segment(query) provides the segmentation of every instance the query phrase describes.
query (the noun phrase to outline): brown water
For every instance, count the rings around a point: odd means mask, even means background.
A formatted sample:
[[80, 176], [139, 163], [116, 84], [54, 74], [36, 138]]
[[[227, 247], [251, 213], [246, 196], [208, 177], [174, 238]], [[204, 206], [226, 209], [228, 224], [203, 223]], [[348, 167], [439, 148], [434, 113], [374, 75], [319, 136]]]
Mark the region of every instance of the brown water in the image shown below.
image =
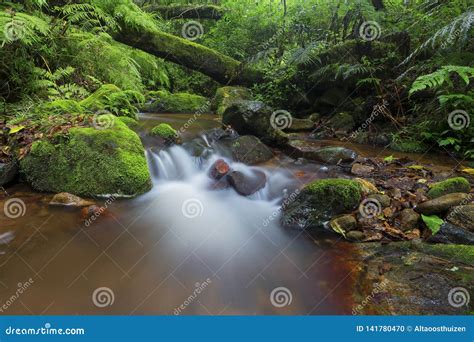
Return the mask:
[[[0, 198], [1, 207], [8, 199], [19, 198], [25, 203], [25, 215], [14, 219], [0, 214], [0, 308], [4, 304], [2, 314], [68, 314], [171, 315], [182, 305], [181, 314], [217, 315], [254, 314], [350, 314], [352, 305], [353, 271], [347, 262], [353, 252], [348, 244], [331, 239], [315, 238], [303, 231], [286, 230], [276, 225], [265, 226], [254, 224], [252, 212], [233, 207], [231, 203], [242, 203], [256, 208], [264, 203], [256, 202], [228, 202], [217, 203], [219, 210], [207, 212], [209, 225], [173, 223], [159, 205], [174, 205], [159, 188], [136, 199], [112, 201], [104, 215], [87, 227], [78, 210], [49, 207], [48, 203], [53, 195], [34, 193], [23, 184], [7, 189], [8, 197]], [[307, 181], [320, 173], [332, 172], [313, 164], [298, 167], [283, 158], [271, 162], [273, 169], [286, 169], [296, 184]], [[177, 129], [189, 122], [190, 115], [146, 115], [141, 122], [146, 129], [160, 122], [168, 122]], [[219, 126], [214, 116], [203, 115], [186, 130], [185, 139], [190, 139], [204, 130]], [[105, 286], [113, 292], [114, 301], [105, 307], [98, 307], [93, 300], [94, 290]], [[287, 306], [272, 305], [271, 292], [283, 286]], [[32, 278], [32, 284], [16, 297], [17, 290]], [[243, 223], [235, 226], [235, 215]], [[196, 294], [197, 284], [201, 290]], [[14, 237], [9, 243], [7, 237]]]

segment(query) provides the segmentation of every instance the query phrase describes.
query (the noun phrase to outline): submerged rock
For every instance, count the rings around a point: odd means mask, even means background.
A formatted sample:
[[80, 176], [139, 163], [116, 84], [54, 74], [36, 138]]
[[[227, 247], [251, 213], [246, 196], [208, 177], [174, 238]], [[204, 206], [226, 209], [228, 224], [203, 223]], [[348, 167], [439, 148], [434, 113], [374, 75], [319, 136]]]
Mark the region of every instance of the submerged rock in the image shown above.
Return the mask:
[[356, 181], [343, 179], [325, 179], [323, 180], [318, 180], [306, 186], [302, 190], [291, 203], [284, 208], [282, 220], [283, 224], [289, 226], [296, 226], [301, 228], [316, 227], [322, 227], [326, 221], [329, 221], [332, 217], [354, 210], [359, 204], [362, 198], [362, 193], [360, 184]]
[[92, 127], [81, 127], [71, 128], [68, 133], [68, 138], [57, 141], [41, 140], [34, 143], [29, 153], [21, 162], [20, 166], [27, 182], [36, 190], [56, 193], [67, 192], [84, 196], [106, 195], [131, 196], [141, 194], [151, 189], [151, 180], [146, 160], [143, 146], [137, 134], [131, 130], [122, 122], [112, 115], [108, 115], [102, 120], [110, 123], [107, 128], [99, 129]]
[[455, 193], [470, 193], [471, 187], [467, 179], [460, 177], [456, 177], [458, 178], [453, 178], [442, 181], [431, 185], [430, 189], [427, 194], [430, 198], [434, 199], [448, 194]]
[[156, 98], [151, 102], [145, 105], [142, 109], [144, 112], [161, 113], [206, 113], [210, 111], [210, 103], [208, 99], [198, 95], [186, 93], [177, 93], [173, 94], [165, 91], [157, 91], [152, 95]]
[[469, 200], [469, 195], [464, 193], [454, 193], [446, 195], [428, 201], [421, 204], [414, 209], [419, 213], [427, 215], [431, 215], [440, 214], [446, 213], [450, 208], [457, 206], [466, 201]]
[[95, 202], [88, 201], [69, 193], [63, 192], [64, 193], [59, 193], [53, 196], [52, 200], [49, 203], [49, 205], [56, 206], [61, 206], [82, 207], [86, 207], [93, 206]]
[[258, 101], [237, 101], [227, 108], [223, 114], [222, 121], [224, 125], [229, 125], [236, 130], [239, 134], [252, 135], [256, 136], [261, 139], [264, 143], [271, 145], [283, 145], [288, 141], [288, 137], [280, 130], [272, 126], [271, 118], [272, 116], [273, 110], [262, 102]]
[[291, 140], [288, 145], [290, 151], [289, 152], [296, 156], [332, 165], [336, 165], [340, 162], [347, 163], [354, 161], [357, 157], [357, 153], [349, 149], [342, 147], [333, 146], [327, 147], [322, 148], [316, 145], [312, 142], [301, 140]]
[[266, 175], [261, 171], [253, 170], [251, 175], [238, 171], [234, 171], [228, 174], [227, 179], [230, 185], [241, 195], [245, 196], [249, 196], [255, 193], [266, 186]]

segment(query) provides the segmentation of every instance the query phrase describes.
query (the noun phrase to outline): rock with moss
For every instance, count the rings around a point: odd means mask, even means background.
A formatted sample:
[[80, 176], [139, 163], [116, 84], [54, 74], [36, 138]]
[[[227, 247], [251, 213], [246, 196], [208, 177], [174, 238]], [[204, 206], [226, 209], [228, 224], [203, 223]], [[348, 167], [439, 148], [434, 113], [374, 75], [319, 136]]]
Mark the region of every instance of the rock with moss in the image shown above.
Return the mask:
[[102, 119], [110, 124], [100, 129], [92, 127], [76, 127], [70, 129], [66, 138], [58, 137], [52, 140], [43, 140], [37, 141], [33, 144], [29, 153], [21, 162], [20, 167], [26, 181], [36, 190], [55, 193], [64, 192], [84, 196], [101, 196], [105, 195], [128, 196], [133, 196], [144, 193], [151, 189], [151, 180], [146, 160], [143, 146], [137, 134], [128, 128], [121, 120], [111, 115], [104, 115]]
[[134, 130], [138, 129], [139, 126], [138, 121], [132, 118], [128, 117], [121, 116], [120, 118], [119, 116], [119, 120], [129, 127], [130, 129]]
[[287, 226], [294, 226], [302, 228], [307, 228], [322, 227], [325, 223], [335, 216], [349, 212], [357, 208], [362, 198], [362, 192], [360, 184], [356, 181], [344, 179], [326, 179], [322, 180], [318, 180], [306, 186], [290, 204], [283, 209], [282, 223]]
[[18, 166], [16, 161], [11, 161], [4, 163], [0, 162], [0, 186], [3, 186], [8, 184], [12, 182], [17, 178], [18, 172]]
[[253, 136], [242, 136], [235, 139], [225, 139], [220, 142], [230, 151], [233, 158], [237, 161], [247, 164], [252, 165], [262, 163], [267, 161], [273, 158], [273, 154], [270, 148], [261, 142], [257, 137]]
[[462, 177], [455, 178], [451, 178], [431, 185], [429, 190], [427, 194], [432, 199], [440, 197], [448, 194], [455, 193], [469, 193], [471, 189], [470, 184], [468, 180]]
[[205, 113], [210, 111], [210, 107], [209, 100], [206, 98], [198, 95], [186, 93], [171, 93], [164, 91], [158, 91], [151, 94], [154, 99], [149, 103], [144, 106], [143, 111], [147, 112], [160, 113]]
[[338, 130], [349, 131], [353, 129], [355, 125], [355, 122], [351, 114], [346, 112], [340, 112], [335, 115], [329, 119], [327, 125], [337, 131]]
[[169, 124], [163, 123], [152, 128], [150, 134], [153, 136], [161, 138], [168, 144], [173, 143], [177, 143], [179, 139], [179, 137], [177, 131], [172, 127]]
[[218, 115], [222, 115], [225, 111], [228, 108], [237, 101], [244, 100], [252, 100], [252, 94], [249, 89], [244, 87], [239, 87], [227, 86], [217, 89], [216, 94], [212, 102], [212, 108]]
[[426, 152], [429, 148], [430, 147], [420, 141], [406, 140], [395, 140], [390, 144], [390, 148], [394, 150], [399, 152], [414, 153], [421, 153]]
[[273, 110], [262, 102], [258, 101], [237, 101], [228, 108], [225, 111], [222, 117], [222, 124], [229, 125], [240, 134], [245, 135], [253, 135], [258, 137], [265, 143], [270, 145], [281, 146], [285, 144], [288, 140], [287, 135], [272, 125], [271, 119], [273, 112]]

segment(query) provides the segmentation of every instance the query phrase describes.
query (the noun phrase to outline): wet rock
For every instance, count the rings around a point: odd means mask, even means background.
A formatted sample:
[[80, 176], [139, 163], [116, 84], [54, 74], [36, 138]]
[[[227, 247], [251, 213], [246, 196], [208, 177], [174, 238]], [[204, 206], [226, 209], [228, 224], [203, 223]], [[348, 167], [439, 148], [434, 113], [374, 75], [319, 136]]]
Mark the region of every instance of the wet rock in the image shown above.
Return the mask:
[[7, 184], [13, 181], [17, 176], [19, 171], [17, 163], [13, 161], [5, 163], [0, 163], [0, 186], [2, 186]]
[[92, 206], [84, 207], [81, 211], [81, 215], [83, 219], [88, 219], [92, 217], [93, 216], [100, 216], [106, 209], [101, 207], [97, 205], [90, 205]]
[[212, 109], [215, 110], [218, 115], [222, 115], [225, 111], [225, 110], [238, 101], [247, 100], [252, 100], [252, 94], [250, 89], [243, 87], [226, 86], [221, 88], [217, 89], [216, 94], [212, 102]]
[[451, 223], [455, 225], [463, 228], [472, 232], [474, 232], [474, 204], [469, 204], [471, 205], [466, 205], [454, 207], [449, 213], [446, 219]]
[[340, 162], [346, 163], [354, 161], [357, 157], [357, 154], [353, 151], [349, 149], [342, 147], [324, 147], [322, 148], [318, 146], [313, 142], [301, 140], [293, 140], [288, 143], [288, 148], [289, 152], [297, 157], [300, 157], [332, 165], [336, 165]]
[[246, 164], [253, 165], [265, 162], [273, 158], [273, 154], [270, 148], [261, 142], [257, 137], [253, 136], [241, 136], [236, 139], [232, 140], [225, 140], [221, 142], [231, 151], [232, 155], [235, 160]]
[[207, 138], [207, 139], [211, 144], [222, 139], [235, 139], [239, 137], [238, 133], [234, 130], [230, 128], [213, 128], [215, 129], [207, 130], [204, 134]]
[[212, 165], [209, 171], [209, 176], [213, 179], [219, 180], [220, 179], [224, 176], [230, 171], [230, 167], [223, 159], [219, 159]]
[[360, 231], [352, 230], [354, 231], [349, 231], [346, 235], [347, 240], [354, 241], [362, 241], [366, 238], [365, 233], [364, 233]]
[[369, 181], [361, 178], [355, 178], [354, 180], [358, 182], [360, 184], [362, 192], [364, 195], [368, 195], [372, 194], [379, 193], [379, 191], [375, 185]]
[[455, 178], [451, 178], [431, 185], [429, 190], [427, 194], [430, 198], [434, 199], [448, 194], [455, 193], [469, 193], [471, 189], [470, 185], [467, 179], [460, 177]]
[[455, 244], [470, 245], [474, 245], [474, 233], [461, 227], [459, 227], [450, 223], [446, 222], [441, 227], [437, 234], [429, 237], [426, 241], [433, 243]]
[[370, 200], [372, 200], [378, 202], [381, 206], [383, 208], [389, 207], [391, 202], [391, 201], [390, 197], [384, 194], [371, 194], [373, 195], [369, 195], [367, 199]]
[[420, 217], [421, 216], [412, 209], [405, 209], [401, 211], [397, 221], [399, 224], [400, 228], [402, 231], [406, 231], [411, 230], [417, 228]]
[[419, 213], [423, 214], [428, 215], [442, 214], [447, 212], [451, 208], [459, 205], [468, 199], [470, 195], [463, 193], [454, 193], [445, 195], [435, 199], [430, 200], [419, 205], [414, 209]]
[[94, 205], [94, 202], [88, 201], [81, 198], [72, 194], [63, 192], [64, 193], [59, 193], [55, 195], [49, 203], [50, 205], [57, 206], [83, 207], [90, 206]]
[[291, 126], [286, 129], [285, 130], [285, 131], [292, 132], [304, 131], [308, 131], [312, 130], [314, 126], [314, 122], [312, 120], [306, 119], [301, 119], [293, 118], [292, 121]]
[[223, 112], [222, 119], [222, 124], [229, 125], [240, 134], [253, 135], [258, 137], [265, 143], [271, 145], [281, 146], [287, 143], [288, 139], [287, 135], [280, 130], [272, 126], [271, 118], [274, 111], [270, 107], [259, 101], [236, 101]]
[[328, 122], [327, 125], [335, 130], [341, 130], [346, 132], [351, 130], [354, 128], [355, 124], [354, 120], [351, 114], [349, 113], [344, 112], [340, 112], [332, 117]]
[[255, 193], [261, 189], [265, 187], [266, 181], [266, 176], [264, 172], [257, 170], [252, 170], [252, 174], [246, 174], [242, 172], [238, 171], [234, 171], [228, 174], [227, 179], [229, 183], [240, 195], [245, 196], [249, 196]]
[[340, 179], [326, 179], [313, 182], [304, 187], [295, 199], [288, 205], [284, 209], [282, 217], [282, 223], [287, 226], [293, 226], [301, 228], [314, 228], [323, 227], [325, 222], [338, 215], [352, 211], [358, 206], [362, 197], [362, 193], [361, 188], [358, 182], [352, 180]]
[[360, 164], [358, 163], [354, 163], [351, 169], [351, 173], [358, 176], [367, 176], [373, 172], [374, 171], [374, 167], [367, 165]]
[[356, 229], [357, 225], [357, 222], [353, 215], [344, 215], [339, 217], [335, 218], [330, 221], [330, 227], [335, 231], [341, 231], [348, 232]]

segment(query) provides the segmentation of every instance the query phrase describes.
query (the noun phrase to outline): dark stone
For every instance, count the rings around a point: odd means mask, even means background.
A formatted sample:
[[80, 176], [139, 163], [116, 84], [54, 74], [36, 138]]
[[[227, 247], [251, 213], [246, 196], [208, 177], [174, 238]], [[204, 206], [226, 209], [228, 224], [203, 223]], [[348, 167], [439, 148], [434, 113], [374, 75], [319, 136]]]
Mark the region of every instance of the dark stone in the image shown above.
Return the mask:
[[446, 195], [428, 201], [419, 205], [414, 209], [419, 213], [429, 215], [442, 214], [447, 212], [451, 208], [459, 205], [468, 199], [470, 195], [463, 193], [454, 193]]
[[213, 179], [219, 180], [220, 179], [224, 176], [230, 171], [230, 167], [223, 159], [219, 159], [212, 165], [209, 171], [209, 176]]
[[471, 231], [474, 232], [474, 203], [469, 205], [459, 206], [452, 208], [447, 217], [447, 220], [451, 223], [458, 226]]
[[287, 148], [288, 152], [297, 157], [305, 158], [305, 159], [317, 161], [327, 164], [334, 165], [338, 164], [340, 162], [345, 163], [349, 163], [353, 161], [357, 158], [357, 153], [347, 148], [334, 146], [326, 147], [321, 148], [317, 143], [311, 141], [297, 140], [293, 140], [288, 143]]
[[441, 227], [438, 233], [428, 238], [426, 242], [438, 243], [451, 244], [474, 245], [474, 233], [460, 227], [454, 225], [450, 223], [444, 223]]
[[234, 171], [227, 175], [228, 182], [239, 194], [245, 196], [249, 196], [255, 193], [261, 189], [265, 187], [266, 181], [266, 175], [261, 171], [256, 170], [252, 170], [253, 175], [247, 175], [242, 172], [238, 171]]
[[246, 164], [253, 165], [265, 162], [273, 158], [273, 154], [269, 147], [262, 143], [257, 137], [253, 136], [241, 136], [236, 139], [232, 140], [225, 140], [221, 143], [226, 146], [230, 151], [232, 155], [235, 160]]
[[0, 164], [0, 186], [3, 186], [15, 180], [17, 176], [19, 171], [18, 166], [15, 162], [11, 161], [13, 162], [1, 163]]

